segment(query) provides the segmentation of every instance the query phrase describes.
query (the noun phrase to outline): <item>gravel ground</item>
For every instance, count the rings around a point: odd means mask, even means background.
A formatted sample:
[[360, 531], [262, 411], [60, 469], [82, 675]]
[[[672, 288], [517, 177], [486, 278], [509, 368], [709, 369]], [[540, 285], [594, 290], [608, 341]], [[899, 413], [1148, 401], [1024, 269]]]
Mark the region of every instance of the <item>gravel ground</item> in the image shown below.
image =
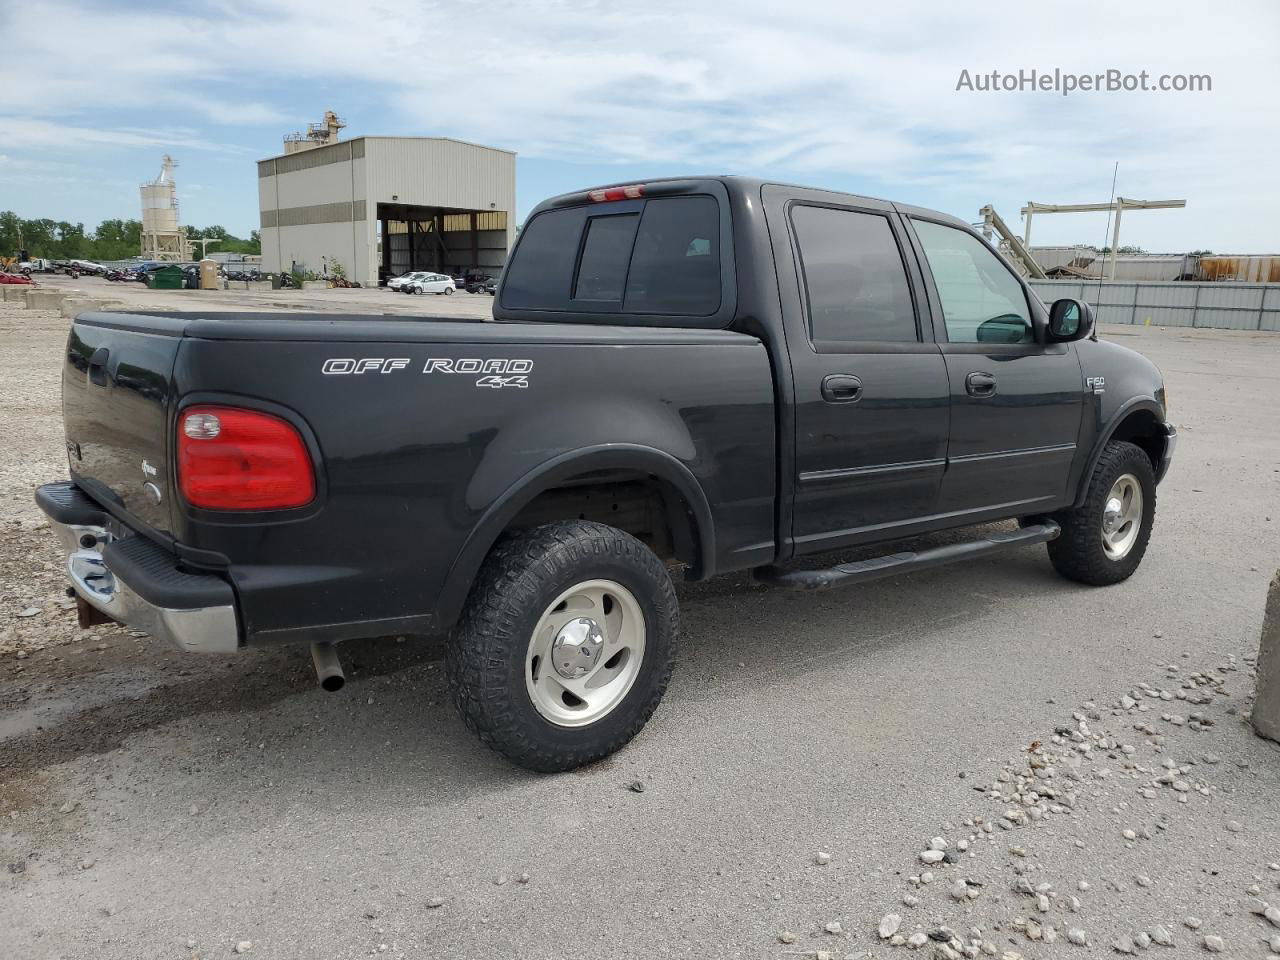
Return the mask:
[[[951, 957], [1091, 957], [1131, 950], [1169, 956], [1268, 957], [1280, 908], [1280, 748], [1252, 736], [1245, 723], [1266, 586], [1280, 547], [1280, 434], [1269, 411], [1280, 405], [1280, 336], [1122, 327], [1104, 334], [1147, 354], [1164, 369], [1181, 440], [1144, 567], [1126, 584], [1096, 591], [1057, 579], [1039, 547], [818, 597], [768, 591], [740, 577], [681, 587], [685, 644], [667, 700], [642, 735], [617, 757], [573, 774], [540, 777], [509, 767], [468, 735], [445, 699], [438, 643], [383, 640], [344, 645], [351, 683], [336, 696], [316, 690], [305, 650], [281, 650], [221, 659], [187, 658], [116, 627], [79, 631], [64, 603], [58, 553], [30, 498], [32, 486], [65, 475], [56, 379], [67, 320], [0, 304], [0, 783], [0, 957], [37, 958], [363, 957]], [[274, 294], [269, 304], [369, 309], [402, 309], [390, 293]], [[459, 297], [401, 299], [420, 312], [485, 311], [487, 302]], [[229, 291], [200, 299], [202, 309], [262, 307]]]

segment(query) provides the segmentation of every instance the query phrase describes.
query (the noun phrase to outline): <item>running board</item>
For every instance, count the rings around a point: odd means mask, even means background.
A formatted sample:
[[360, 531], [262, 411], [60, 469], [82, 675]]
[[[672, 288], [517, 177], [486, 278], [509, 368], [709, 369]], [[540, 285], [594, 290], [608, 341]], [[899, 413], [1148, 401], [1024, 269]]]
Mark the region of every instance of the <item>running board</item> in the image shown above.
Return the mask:
[[934, 567], [1011, 548], [1051, 541], [1061, 533], [1059, 525], [1050, 519], [1012, 531], [997, 533], [981, 540], [947, 545], [915, 552], [905, 552], [845, 563], [823, 569], [786, 569], [775, 565], [753, 569], [753, 577], [762, 584], [796, 590], [818, 590], [881, 579], [901, 573]]

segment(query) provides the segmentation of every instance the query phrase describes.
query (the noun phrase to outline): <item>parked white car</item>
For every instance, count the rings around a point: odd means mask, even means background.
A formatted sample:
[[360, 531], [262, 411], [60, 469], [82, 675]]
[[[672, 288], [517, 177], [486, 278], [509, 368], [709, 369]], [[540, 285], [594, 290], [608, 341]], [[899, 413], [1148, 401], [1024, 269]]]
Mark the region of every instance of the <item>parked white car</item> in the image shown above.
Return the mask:
[[432, 273], [428, 273], [403, 285], [404, 292], [412, 294], [438, 294], [451, 295], [456, 291], [456, 285], [454, 279], [447, 275]]
[[395, 291], [401, 291], [403, 286], [407, 283], [425, 278], [432, 275], [425, 271], [413, 271], [390, 279], [387, 283], [388, 289]]

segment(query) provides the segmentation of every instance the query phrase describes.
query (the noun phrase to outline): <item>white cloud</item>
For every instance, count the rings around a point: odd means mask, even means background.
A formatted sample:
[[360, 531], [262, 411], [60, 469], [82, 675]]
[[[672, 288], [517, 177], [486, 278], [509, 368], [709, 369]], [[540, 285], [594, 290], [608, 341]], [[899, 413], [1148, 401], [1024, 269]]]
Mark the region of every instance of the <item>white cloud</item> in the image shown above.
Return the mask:
[[[20, 146], [46, 145], [67, 127], [80, 146], [159, 142], [164, 130], [95, 131], [84, 118], [97, 105], [136, 108], [142, 116], [199, 116], [215, 124], [296, 126], [330, 104], [352, 122], [352, 133], [444, 134], [510, 147], [528, 156], [750, 173], [764, 171], [814, 181], [847, 176], [871, 181], [905, 200], [941, 196], [953, 213], [974, 218], [979, 205], [993, 200], [1009, 221], [1025, 199], [1062, 202], [1106, 199], [1113, 161], [1120, 160], [1120, 193], [1140, 197], [1188, 197], [1187, 210], [1126, 217], [1125, 239], [1151, 247], [1280, 247], [1272, 225], [1280, 219], [1280, 198], [1266, 180], [1280, 141], [1273, 100], [1280, 76], [1280, 8], [1267, 0], [1241, 0], [1230, 18], [1207, 16], [1203, 3], [1076, 0], [1069, 13], [1023, 3], [727, 3], [654, 0], [642, 6], [591, 1], [354, 4], [332, 0], [283, 0], [268, 10], [246, 0], [220, 0], [207, 16], [113, 9], [64, 1], [46, 3], [41, 19], [78, 24], [74, 31], [49, 31], [34, 18], [13, 18], [0, 80], [5, 89], [35, 89]], [[1084, 73], [1109, 70], [1212, 74], [1213, 93], [980, 94], [954, 91], [960, 71], [1055, 69]], [[1037, 240], [1069, 240], [1103, 230], [1088, 220], [1060, 217], [1037, 221]], [[398, 129], [363, 129], [363, 105], [388, 104], [404, 124]], [[351, 92], [344, 102], [281, 102], [310, 88]], [[183, 132], [181, 145], [210, 150], [218, 142], [217, 128]], [[51, 64], [93, 65], [76, 71]]]

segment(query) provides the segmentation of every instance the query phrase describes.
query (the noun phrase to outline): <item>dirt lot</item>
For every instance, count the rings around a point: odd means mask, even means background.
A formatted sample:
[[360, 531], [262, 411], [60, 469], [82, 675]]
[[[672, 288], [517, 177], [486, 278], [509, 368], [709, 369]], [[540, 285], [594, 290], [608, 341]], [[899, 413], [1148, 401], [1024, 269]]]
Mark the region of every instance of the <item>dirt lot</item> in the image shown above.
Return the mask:
[[[574, 774], [543, 778], [509, 767], [468, 736], [444, 697], [438, 642], [383, 640], [345, 646], [351, 683], [337, 696], [316, 690], [305, 650], [284, 650], [219, 659], [183, 657], [118, 627], [78, 631], [62, 591], [61, 558], [30, 497], [33, 486], [66, 475], [57, 397], [66, 319], [0, 302], [0, 871], [0, 957], [67, 958], [359, 957], [663, 957], [906, 956], [1089, 957], [1144, 950], [1184, 958], [1221, 946], [1226, 957], [1280, 954], [1280, 911], [1270, 923], [1255, 900], [1280, 902], [1280, 749], [1251, 735], [1245, 723], [1264, 594], [1280, 551], [1280, 335], [1117, 327], [1104, 334], [1151, 357], [1164, 371], [1181, 440], [1144, 567], [1127, 584], [1095, 591], [1057, 579], [1039, 547], [820, 597], [770, 592], [739, 577], [681, 588], [685, 644], [667, 700], [642, 736], [614, 759]], [[200, 295], [128, 293], [133, 304], [199, 303], [201, 309], [319, 309], [487, 313], [489, 298], [412, 298], [370, 291]]]

